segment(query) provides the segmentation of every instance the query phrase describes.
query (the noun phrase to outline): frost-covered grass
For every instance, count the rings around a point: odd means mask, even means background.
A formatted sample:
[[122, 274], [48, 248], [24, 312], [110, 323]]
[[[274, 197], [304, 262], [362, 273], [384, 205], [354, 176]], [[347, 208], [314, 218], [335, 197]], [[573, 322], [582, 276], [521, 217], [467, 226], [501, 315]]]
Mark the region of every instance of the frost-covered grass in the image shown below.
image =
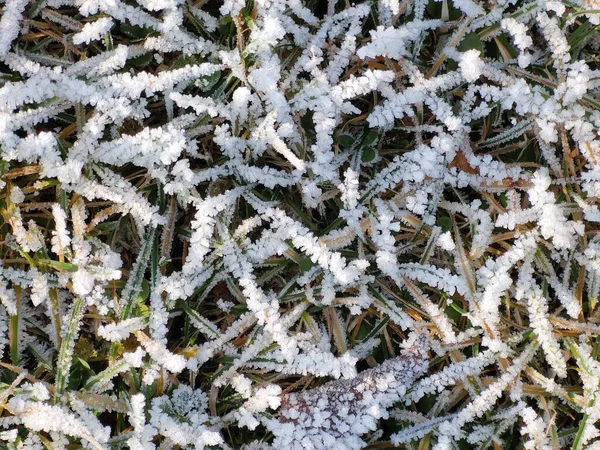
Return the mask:
[[21, 449], [363, 449], [600, 449], [600, 304], [600, 133], [600, 16], [596, 1], [354, 0], [3, 0], [0, 9], [0, 448]]

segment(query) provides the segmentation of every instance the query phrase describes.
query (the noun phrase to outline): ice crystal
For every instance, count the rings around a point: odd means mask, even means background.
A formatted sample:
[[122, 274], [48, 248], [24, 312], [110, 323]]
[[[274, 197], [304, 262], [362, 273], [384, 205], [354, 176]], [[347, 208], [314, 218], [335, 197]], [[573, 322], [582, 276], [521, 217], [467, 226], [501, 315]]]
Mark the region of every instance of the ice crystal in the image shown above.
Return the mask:
[[4, 0], [0, 6], [0, 391], [5, 412], [0, 423], [0, 440], [16, 448], [238, 448], [361, 448], [368, 445], [411, 445], [423, 436], [434, 450], [474, 446], [503, 448], [519, 434], [524, 448], [598, 448], [598, 302], [600, 294], [600, 137], [597, 13], [592, 1], [415, 1], [210, 0]]

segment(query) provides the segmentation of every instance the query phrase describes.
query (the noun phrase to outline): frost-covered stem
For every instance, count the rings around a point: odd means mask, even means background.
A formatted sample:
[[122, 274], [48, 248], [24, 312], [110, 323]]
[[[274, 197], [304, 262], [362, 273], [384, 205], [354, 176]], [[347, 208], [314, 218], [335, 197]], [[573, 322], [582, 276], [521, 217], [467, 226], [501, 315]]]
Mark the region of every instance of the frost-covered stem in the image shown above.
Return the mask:
[[84, 304], [81, 297], [76, 297], [73, 305], [71, 311], [63, 339], [60, 348], [57, 363], [57, 369], [55, 381], [55, 386], [57, 398], [64, 392], [68, 379], [70, 371], [76, 337], [79, 331], [79, 323], [83, 316], [84, 308]]
[[120, 373], [125, 371], [133, 367], [139, 367], [142, 362], [143, 351], [140, 352], [123, 354], [123, 358], [112, 364], [101, 372], [89, 378], [83, 388], [85, 390], [91, 390], [94, 386], [106, 383]]
[[[176, 197], [172, 196], [169, 205], [169, 212], [167, 218], [167, 222], [163, 228], [162, 241], [162, 245], [160, 253], [161, 262], [162, 261], [168, 258], [171, 252], [172, 243], [174, 236], [175, 222], [177, 215], [177, 202]], [[164, 275], [166, 270], [166, 265], [162, 265], [160, 269], [162, 275]]]
[[62, 337], [62, 330], [60, 308], [60, 300], [57, 288], [50, 288], [48, 294], [49, 292], [49, 311], [51, 316], [51, 320], [54, 328], [56, 340], [56, 347], [59, 348], [61, 347]]

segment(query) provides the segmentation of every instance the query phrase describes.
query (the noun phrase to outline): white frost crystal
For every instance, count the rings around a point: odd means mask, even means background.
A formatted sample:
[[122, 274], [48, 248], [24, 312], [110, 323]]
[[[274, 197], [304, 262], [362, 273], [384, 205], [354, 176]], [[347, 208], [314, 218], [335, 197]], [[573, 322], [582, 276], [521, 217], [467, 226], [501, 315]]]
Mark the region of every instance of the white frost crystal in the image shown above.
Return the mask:
[[600, 383], [597, 338], [600, 333], [600, 91], [598, 1], [373, 0], [356, 2], [336, 0], [0, 0], [0, 313], [0, 439], [12, 449], [128, 447], [137, 450], [222, 448], [274, 449], [355, 449], [396, 444], [414, 448], [425, 435], [434, 450], [474, 447], [503, 448], [520, 440], [525, 448], [600, 448]]

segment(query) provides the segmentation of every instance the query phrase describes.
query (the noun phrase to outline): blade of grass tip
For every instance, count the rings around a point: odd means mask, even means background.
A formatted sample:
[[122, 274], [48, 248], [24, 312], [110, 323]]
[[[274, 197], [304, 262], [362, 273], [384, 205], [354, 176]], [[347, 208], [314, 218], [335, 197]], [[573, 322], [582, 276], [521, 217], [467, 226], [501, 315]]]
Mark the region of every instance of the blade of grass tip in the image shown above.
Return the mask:
[[84, 105], [81, 103], [76, 103], [75, 106], [76, 117], [77, 133], [81, 134], [85, 125], [86, 119], [86, 114]]
[[420, 263], [422, 264], [426, 264], [431, 254], [433, 249], [435, 248], [435, 244], [438, 238], [441, 233], [441, 229], [436, 227], [432, 232], [427, 243], [422, 255]]
[[37, 1], [33, 2], [27, 12], [27, 17], [32, 20], [35, 16], [39, 14], [40, 10], [44, 7], [45, 0], [35, 0]]
[[142, 284], [150, 255], [153, 247], [156, 230], [157, 229], [153, 228], [143, 242], [139, 253], [126, 285], [121, 295], [121, 302], [122, 308], [120, 318], [122, 320], [129, 318], [135, 304], [137, 295], [142, 291]]
[[84, 306], [82, 298], [77, 297], [72, 307], [67, 325], [62, 341], [59, 352], [56, 371], [55, 386], [57, 396], [55, 400], [64, 392], [69, 375], [72, 361], [75, 340], [79, 331], [79, 325], [83, 316]]
[[575, 297], [579, 305], [580, 309], [579, 315], [578, 319], [583, 322], [585, 321], [584, 315], [583, 300], [583, 296], [584, 286], [586, 278], [586, 268], [583, 264], [579, 267], [579, 271], [577, 283], [575, 291]]
[[476, 293], [476, 284], [475, 277], [468, 259], [464, 250], [463, 244], [463, 240], [455, 220], [454, 215], [452, 215], [453, 231], [454, 231], [456, 246], [456, 250], [459, 262], [459, 267], [460, 271], [465, 279], [472, 301], [475, 297]]
[[219, 337], [220, 333], [219, 329], [209, 320], [202, 316], [196, 311], [189, 307], [185, 302], [182, 301], [177, 304], [177, 306], [182, 308], [183, 310], [188, 316], [190, 320], [199, 331], [204, 334], [211, 339], [215, 339]]
[[89, 378], [83, 388], [84, 391], [90, 390], [93, 386], [99, 383], [103, 383], [109, 381], [121, 372], [125, 370], [130, 367], [130, 363], [126, 359], [122, 359], [112, 364], [104, 370], [97, 374]]
[[[579, 450], [583, 448], [583, 437], [589, 424], [589, 413], [584, 413], [583, 417], [580, 422], [574, 441], [571, 448], [573, 450]], [[592, 407], [595, 403], [595, 399], [591, 404]]]
[[302, 315], [302, 320], [303, 320], [305, 324], [307, 329], [312, 333], [316, 340], [320, 340], [321, 338], [321, 334], [318, 327], [317, 323], [309, 313], [305, 311]]
[[153, 239], [151, 254], [150, 263], [150, 285], [152, 290], [154, 290], [158, 284], [161, 273], [159, 272], [160, 268], [160, 262], [161, 258], [159, 250], [160, 245], [158, 233], [155, 233]]
[[337, 312], [334, 307], [328, 305], [324, 310], [326, 320], [330, 331], [333, 335], [337, 350], [339, 355], [345, 353], [347, 349], [346, 340], [346, 334], [339, 319]]
[[[594, 423], [590, 423], [589, 414], [585, 412], [579, 424], [576, 435], [571, 448], [573, 450], [581, 450], [585, 443], [584, 437], [588, 434], [588, 427], [594, 426]], [[594, 376], [592, 368], [588, 364], [577, 346], [572, 341], [570, 338], [566, 338], [565, 341], [571, 353], [577, 362], [578, 367], [590, 377]], [[584, 392], [585, 397], [587, 397], [588, 401], [586, 409], [594, 408], [597, 399], [598, 389], [597, 389], [592, 392]]]
[[361, 341], [362, 342], [367, 342], [372, 338], [373, 338], [379, 334], [384, 329], [390, 318], [386, 315], [384, 315], [384, 316], [373, 328]]
[[[121, 305], [120, 320], [126, 320], [131, 316], [137, 297], [142, 290], [145, 272], [154, 246], [155, 241], [156, 227], [152, 229], [143, 241], [137, 258], [131, 271], [126, 284], [121, 294]], [[116, 360], [119, 347], [119, 342], [114, 342], [111, 346], [109, 358], [111, 362]]]
[[58, 294], [58, 290], [55, 288], [50, 288], [49, 291], [49, 295], [51, 314], [51, 319], [52, 323], [56, 336], [56, 348], [60, 349], [62, 338], [62, 330], [60, 308], [60, 298]]
[[[173, 240], [175, 233], [175, 226], [177, 215], [177, 202], [176, 197], [172, 196], [170, 202], [167, 223], [164, 227], [163, 231], [162, 240], [162, 245], [160, 255], [161, 260], [166, 260], [169, 256], [171, 252], [171, 248]], [[160, 269], [163, 275], [167, 267], [163, 265]]]
[[[151, 257], [151, 287], [154, 289], [158, 281], [160, 263], [162, 254], [159, 250], [160, 246], [160, 241], [157, 233], [155, 233]], [[164, 215], [166, 204], [165, 192], [162, 183], [157, 183], [157, 194], [158, 198], [159, 214]], [[163, 242], [165, 235], [165, 231], [169, 225], [173, 226], [169, 219], [169, 221], [165, 226], [163, 232]]]
[[18, 366], [19, 364], [19, 344], [20, 338], [19, 334], [19, 329], [21, 298], [21, 286], [15, 285], [14, 288], [15, 296], [16, 314], [10, 317], [10, 335], [9, 339], [11, 360], [12, 364]]
[[130, 411], [127, 404], [124, 400], [114, 398], [106, 394], [100, 394], [88, 392], [69, 392], [69, 398], [76, 398], [82, 401], [87, 406], [97, 410], [111, 410], [118, 413], [125, 414]]
[[404, 285], [414, 298], [419, 303], [435, 326], [438, 334], [442, 340], [446, 341], [453, 338], [453, 325], [438, 305], [433, 302], [414, 284], [404, 275], [400, 275], [400, 279]]
[[551, 440], [552, 448], [554, 449], [558, 449], [560, 448], [559, 443], [558, 429], [555, 423], [551, 423]]

